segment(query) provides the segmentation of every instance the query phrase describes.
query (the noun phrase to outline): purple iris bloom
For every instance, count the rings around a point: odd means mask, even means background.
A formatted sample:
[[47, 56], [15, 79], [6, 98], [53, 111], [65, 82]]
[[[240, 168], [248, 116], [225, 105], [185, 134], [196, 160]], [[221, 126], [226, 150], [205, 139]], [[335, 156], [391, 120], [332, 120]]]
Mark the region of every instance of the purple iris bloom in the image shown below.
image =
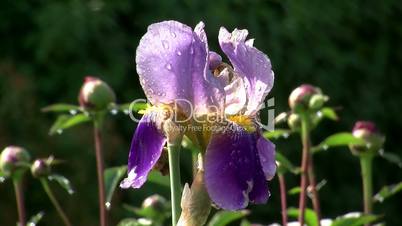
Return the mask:
[[156, 108], [151, 108], [142, 118], [134, 134], [129, 155], [128, 168], [128, 176], [121, 184], [122, 188], [139, 188], [145, 183], [147, 175], [159, 158], [166, 142], [166, 137], [162, 129], [164, 117], [160, 107], [172, 105], [177, 99], [184, 100], [192, 104], [193, 108], [189, 107], [187, 103], [178, 103], [179, 107], [178, 111], [187, 116], [196, 115], [206, 115], [219, 112], [225, 112], [225, 121], [224, 128], [215, 130], [210, 133], [206, 142], [205, 163], [205, 183], [209, 196], [215, 204], [224, 209], [233, 210], [245, 208], [249, 202], [256, 203], [265, 203], [269, 196], [267, 180], [271, 180], [276, 171], [275, 158], [275, 148], [272, 143], [264, 138], [258, 125], [258, 112], [265, 98], [273, 86], [274, 77], [268, 57], [253, 46], [253, 40], [246, 40], [247, 30], [234, 30], [231, 34], [223, 27], [219, 33], [219, 42], [222, 50], [231, 62], [233, 66], [223, 63], [220, 55], [208, 50], [208, 44], [202, 21], [193, 30], [189, 27], [176, 21], [166, 21], [150, 25], [147, 32], [141, 40], [137, 50], [136, 62], [141, 84], [149, 101]]

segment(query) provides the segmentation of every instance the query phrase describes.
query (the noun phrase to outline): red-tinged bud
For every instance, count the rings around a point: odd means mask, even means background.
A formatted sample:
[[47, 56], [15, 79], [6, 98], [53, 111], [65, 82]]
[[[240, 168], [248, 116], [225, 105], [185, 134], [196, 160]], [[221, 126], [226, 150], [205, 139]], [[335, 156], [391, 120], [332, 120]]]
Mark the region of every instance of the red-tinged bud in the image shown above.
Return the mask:
[[[311, 85], [307, 84], [303, 84], [292, 91], [290, 95], [288, 100], [290, 108], [294, 111], [297, 112], [301, 110], [305, 110], [309, 108], [311, 104], [316, 105], [313, 107], [318, 107], [316, 106], [320, 104], [316, 101], [313, 102], [315, 103], [310, 103], [310, 99], [315, 95], [321, 95], [322, 97], [322, 93], [320, 89]], [[322, 107], [323, 102], [326, 102], [324, 100], [321, 105]], [[321, 100], [323, 98], [317, 98]]]
[[7, 146], [2, 152], [0, 158], [0, 168], [3, 173], [7, 176], [11, 176], [13, 174], [18, 170], [26, 168], [26, 165], [29, 164], [30, 159], [30, 155], [29, 154], [24, 148], [16, 146]]
[[115, 102], [116, 99], [115, 94], [108, 84], [101, 80], [95, 77], [88, 76], [84, 78], [84, 83], [80, 91], [79, 98], [79, 102], [81, 106], [86, 110], [93, 111], [98, 111], [107, 109], [110, 104]]
[[145, 199], [142, 204], [142, 208], [147, 209], [147, 208], [151, 208], [152, 209], [158, 213], [162, 213], [162, 214], [166, 211], [167, 207], [167, 200], [163, 197], [157, 194], [150, 196]]
[[37, 178], [44, 177], [49, 175], [51, 171], [51, 167], [50, 164], [48, 164], [46, 160], [42, 159], [39, 159], [35, 160], [31, 167], [31, 172], [33, 176]]
[[357, 155], [364, 154], [376, 154], [382, 147], [385, 141], [385, 137], [379, 132], [376, 126], [373, 122], [367, 121], [359, 121], [355, 123], [353, 130], [353, 135], [354, 137], [363, 139], [368, 143], [365, 145], [353, 145], [350, 147], [353, 154]]

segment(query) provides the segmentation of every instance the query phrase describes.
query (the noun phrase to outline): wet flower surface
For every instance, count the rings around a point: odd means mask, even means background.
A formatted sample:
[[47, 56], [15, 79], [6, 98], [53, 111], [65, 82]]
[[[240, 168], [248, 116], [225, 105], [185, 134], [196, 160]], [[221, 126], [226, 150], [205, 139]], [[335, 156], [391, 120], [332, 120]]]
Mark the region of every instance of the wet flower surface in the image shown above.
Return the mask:
[[197, 136], [188, 136], [197, 143], [204, 143], [202, 152], [205, 156], [205, 183], [209, 196], [216, 205], [224, 209], [233, 210], [245, 208], [250, 203], [265, 203], [269, 196], [267, 180], [272, 179], [276, 170], [274, 145], [261, 135], [258, 113], [265, 98], [273, 86], [274, 77], [269, 58], [263, 53], [253, 46], [253, 39], [247, 40], [248, 31], [236, 29], [231, 33], [222, 27], [219, 33], [219, 44], [233, 66], [223, 63], [220, 55], [209, 50], [202, 21], [193, 30], [188, 26], [175, 21], [166, 21], [150, 25], [147, 32], [141, 40], [137, 50], [136, 62], [141, 84], [152, 107], [146, 111], [138, 126], [133, 138], [129, 156], [128, 176], [120, 185], [124, 188], [139, 188], [145, 183], [148, 172], [152, 169], [161, 154], [166, 141], [167, 132], [163, 125], [170, 114], [165, 110], [166, 106], [173, 107], [175, 103], [174, 113], [179, 113], [189, 119], [188, 124], [194, 124], [194, 116], [201, 117], [215, 115], [219, 122], [209, 121], [204, 123], [218, 126], [210, 132], [200, 131]]

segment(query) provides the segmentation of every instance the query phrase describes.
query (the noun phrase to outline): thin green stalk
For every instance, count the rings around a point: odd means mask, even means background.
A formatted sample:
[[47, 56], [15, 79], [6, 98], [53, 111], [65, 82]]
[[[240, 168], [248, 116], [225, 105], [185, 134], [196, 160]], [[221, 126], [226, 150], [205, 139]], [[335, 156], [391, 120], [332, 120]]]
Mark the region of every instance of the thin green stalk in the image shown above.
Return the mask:
[[303, 147], [302, 155], [301, 172], [301, 177], [300, 186], [301, 190], [299, 198], [299, 213], [298, 220], [300, 225], [304, 225], [305, 218], [306, 198], [307, 181], [308, 177], [307, 174], [309, 158], [309, 152], [310, 146], [309, 139], [310, 141], [309, 134], [309, 123], [308, 116], [306, 113], [302, 113], [304, 114], [301, 114], [301, 136]]
[[72, 225], [67, 216], [61, 207], [59, 203], [55, 197], [52, 191], [49, 186], [47, 181], [45, 178], [41, 178], [40, 180], [43, 187], [49, 198], [59, 214], [63, 221], [66, 226], [70, 226]]
[[372, 188], [372, 165], [373, 157], [371, 156], [361, 156], [360, 158], [363, 187], [364, 199], [364, 213], [367, 214], [371, 214], [372, 212], [372, 193], [373, 195]]
[[13, 181], [16, 197], [17, 206], [18, 210], [19, 221], [18, 222], [18, 226], [25, 226], [26, 222], [26, 217], [24, 203], [24, 197], [22, 185], [22, 181], [23, 180], [14, 178]]
[[107, 215], [106, 206], [104, 178], [104, 163], [102, 149], [101, 131], [102, 125], [102, 116], [100, 115], [95, 115], [94, 124], [94, 137], [96, 156], [97, 167], [98, 185], [99, 207], [100, 226], [107, 226]]
[[173, 143], [168, 143], [169, 168], [170, 179], [171, 195], [172, 217], [172, 226], [176, 226], [177, 223], [181, 213], [180, 201], [181, 199], [181, 192], [180, 169], [180, 152], [181, 142], [177, 142]]
[[312, 152], [310, 152], [308, 168], [308, 171], [309, 185], [311, 189], [312, 197], [313, 208], [317, 216], [318, 224], [319, 225], [321, 225], [321, 211], [319, 199], [319, 195], [317, 190], [317, 186], [315, 176], [314, 170], [313, 157]]

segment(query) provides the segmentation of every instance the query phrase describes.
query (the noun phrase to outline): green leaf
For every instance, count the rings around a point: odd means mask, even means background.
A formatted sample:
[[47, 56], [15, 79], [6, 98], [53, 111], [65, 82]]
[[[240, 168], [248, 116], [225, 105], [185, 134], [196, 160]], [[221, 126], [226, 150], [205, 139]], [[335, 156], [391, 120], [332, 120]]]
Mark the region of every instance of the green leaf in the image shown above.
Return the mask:
[[61, 175], [55, 174], [51, 174], [53, 175], [49, 175], [48, 178], [49, 181], [55, 181], [64, 189], [71, 195], [75, 192], [74, 191], [70, 182], [67, 178]]
[[244, 219], [243, 221], [242, 219], [240, 226], [251, 226], [251, 224], [248, 220]]
[[332, 226], [362, 226], [375, 221], [379, 219], [381, 217], [374, 215], [363, 215], [359, 213], [350, 213], [336, 218], [331, 225]]
[[147, 103], [143, 102], [140, 102], [136, 103], [127, 103], [119, 105], [112, 106], [112, 111], [115, 110], [121, 111], [127, 114], [131, 111], [130, 110], [134, 112], [140, 112], [138, 111], [147, 109], [148, 105]]
[[299, 186], [291, 188], [288, 192], [289, 195], [295, 195], [300, 193], [301, 192], [301, 188]]
[[264, 132], [264, 137], [271, 140], [274, 139], [285, 138], [289, 137], [289, 136], [292, 132], [291, 130], [283, 129], [275, 129], [277, 130], [269, 131]]
[[[318, 219], [316, 213], [312, 210], [308, 208], [306, 208], [305, 211], [305, 222], [307, 225], [308, 226], [318, 226]], [[299, 216], [299, 209], [295, 208], [289, 208], [287, 211], [288, 216], [296, 218]]]
[[248, 215], [250, 212], [246, 210], [241, 210], [243, 211], [238, 211], [234, 212], [230, 211], [220, 211], [215, 214], [210, 221], [208, 225], [209, 226], [225, 226]]
[[293, 172], [291, 173], [297, 174], [301, 171], [300, 170], [299, 168], [294, 166], [286, 157], [277, 151], [276, 154], [276, 160], [279, 164], [278, 171], [278, 173], [282, 173], [282, 174], [288, 171]]
[[37, 225], [42, 219], [44, 215], [44, 212], [42, 211], [32, 216], [27, 223], [27, 225]]
[[53, 135], [57, 133], [60, 133], [65, 129], [90, 121], [91, 119], [88, 115], [82, 114], [78, 114], [76, 115], [60, 115], [52, 126], [49, 133], [51, 135]]
[[120, 221], [117, 226], [147, 226], [154, 225], [152, 221], [151, 220], [142, 218], [137, 220], [138, 219], [131, 218], [127, 218]]
[[391, 163], [393, 163], [397, 165], [398, 167], [402, 168], [402, 162], [401, 158], [397, 155], [393, 153], [381, 151], [379, 153], [380, 156]]
[[113, 195], [114, 192], [119, 183], [125, 174], [127, 170], [127, 166], [120, 166], [118, 167], [112, 167], [105, 170], [104, 173], [105, 188], [106, 194], [106, 202], [109, 203], [111, 202]]
[[323, 115], [322, 116], [322, 117], [327, 118], [333, 120], [339, 120], [339, 118], [334, 109], [329, 107], [325, 107], [323, 108], [319, 111], [319, 114]]
[[74, 115], [82, 110], [81, 109], [79, 106], [68, 104], [54, 104], [41, 109], [43, 113], [44, 112], [69, 112]]
[[340, 132], [342, 133], [337, 133], [332, 135], [328, 137], [322, 142], [317, 146], [312, 149], [316, 152], [322, 150], [327, 150], [328, 148], [340, 146], [357, 145], [364, 145], [367, 143], [362, 139], [354, 137], [352, 133], [346, 132]]
[[402, 191], [402, 182], [399, 182], [399, 183], [391, 185], [385, 186], [373, 197], [374, 201], [378, 202], [382, 202], [386, 199], [392, 196], [401, 191]]
[[161, 173], [156, 171], [151, 171], [148, 176], [147, 180], [148, 182], [153, 183], [169, 188], [170, 186], [170, 184], [169, 177], [161, 175]]

